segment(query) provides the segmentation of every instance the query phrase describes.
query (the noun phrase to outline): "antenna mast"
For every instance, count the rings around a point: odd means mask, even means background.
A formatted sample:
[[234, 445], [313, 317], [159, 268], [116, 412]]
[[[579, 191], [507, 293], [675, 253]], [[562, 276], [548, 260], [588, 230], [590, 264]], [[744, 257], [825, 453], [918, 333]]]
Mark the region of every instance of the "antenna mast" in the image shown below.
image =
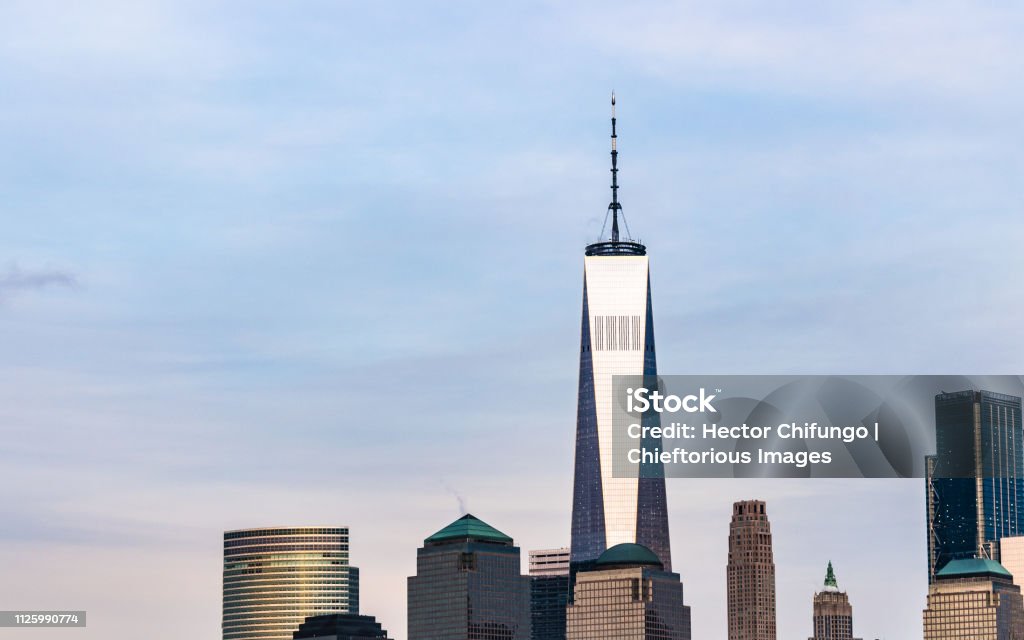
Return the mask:
[[613, 90], [611, 98], [611, 120], [612, 128], [611, 139], [612, 183], [611, 187], [612, 191], [612, 201], [609, 205], [609, 209], [612, 213], [613, 221], [611, 235], [611, 242], [619, 242], [618, 214], [621, 209], [618, 199], [617, 169], [616, 122], [615, 106], [616, 102], [615, 94]]

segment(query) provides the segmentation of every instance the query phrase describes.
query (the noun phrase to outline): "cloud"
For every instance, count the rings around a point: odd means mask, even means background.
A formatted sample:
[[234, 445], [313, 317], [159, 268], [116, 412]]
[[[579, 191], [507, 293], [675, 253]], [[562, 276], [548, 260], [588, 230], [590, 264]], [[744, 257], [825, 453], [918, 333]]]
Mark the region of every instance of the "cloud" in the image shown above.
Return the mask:
[[37, 290], [55, 286], [57, 287], [74, 288], [78, 287], [78, 281], [74, 274], [61, 270], [52, 269], [24, 270], [15, 264], [8, 267], [6, 273], [0, 274], [0, 302], [14, 294], [25, 291]]

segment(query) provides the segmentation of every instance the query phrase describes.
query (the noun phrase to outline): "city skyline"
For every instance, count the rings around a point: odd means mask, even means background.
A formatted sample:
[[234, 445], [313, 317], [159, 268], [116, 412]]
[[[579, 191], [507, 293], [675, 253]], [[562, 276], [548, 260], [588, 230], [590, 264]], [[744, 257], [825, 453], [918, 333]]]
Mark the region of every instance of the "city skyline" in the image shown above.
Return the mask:
[[[177, 625], [150, 630], [155, 640], [214, 635], [220, 622], [221, 535], [227, 530], [278, 523], [340, 522], [352, 527], [353, 565], [361, 567], [361, 604], [400, 640], [406, 623], [401, 589], [424, 533], [470, 509], [512, 536], [523, 550], [569, 544], [582, 249], [599, 235], [607, 201], [607, 94], [619, 90], [626, 211], [648, 228], [662, 373], [852, 371], [871, 373], [1017, 372], [1024, 355], [1016, 320], [1024, 309], [1011, 276], [1024, 266], [1018, 251], [993, 251], [990, 229], [1013, 242], [1024, 234], [1019, 208], [1022, 10], [949, 4], [822, 3], [811, 6], [538, 4], [534, 9], [405, 6], [401, 18], [372, 6], [248, 4], [246, 12], [213, 3], [108, 1], [95, 4], [9, 3], [3, 8], [0, 78], [7, 89], [0, 126], [4, 146], [0, 248], [1, 485], [0, 559], [13, 579], [0, 586], [0, 600], [15, 608], [86, 607], [85, 639], [128, 640], [173, 609]], [[695, 637], [723, 640], [725, 618], [722, 523], [733, 500], [756, 496], [772, 505], [780, 637], [807, 637], [809, 600], [828, 558], [841, 562], [844, 588], [856, 594], [858, 636], [919, 638], [926, 583], [922, 482], [917, 481], [667, 481], [673, 567], [686, 584]], [[843, 494], [843, 512], [821, 517], [818, 504]], [[830, 548], [807, 554], [809, 541], [826, 539]], [[878, 584], [878, 566], [892, 569], [893, 580]], [[864, 530], [885, 542], [865, 550]], [[39, 640], [62, 638], [67, 632], [39, 630]]]

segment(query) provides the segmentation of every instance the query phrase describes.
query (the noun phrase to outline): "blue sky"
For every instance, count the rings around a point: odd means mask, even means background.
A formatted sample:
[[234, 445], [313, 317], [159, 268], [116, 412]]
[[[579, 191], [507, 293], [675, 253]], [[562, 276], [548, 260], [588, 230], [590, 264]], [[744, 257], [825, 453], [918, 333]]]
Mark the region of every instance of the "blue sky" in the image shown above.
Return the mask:
[[[91, 639], [218, 637], [221, 531], [273, 524], [349, 524], [354, 536], [353, 559], [362, 569], [364, 609], [404, 639], [404, 584], [421, 540], [459, 515], [458, 501], [529, 548], [568, 544], [583, 245], [599, 233], [608, 199], [608, 96], [619, 94], [621, 196], [631, 228], [650, 248], [659, 362], [662, 373], [1021, 373], [1022, 183], [1024, 10], [1009, 2], [424, 3], [109, 1], [69, 3], [35, 1], [0, 4], [0, 507], [1, 608], [86, 608]], [[732, 500], [766, 498], [776, 535], [780, 638], [809, 635], [810, 598], [830, 558], [855, 607], [855, 631], [866, 638], [918, 637], [925, 590], [923, 492], [920, 481], [744, 482], [674, 480], [668, 485], [675, 567], [683, 574], [697, 638], [725, 638], [725, 543]]]

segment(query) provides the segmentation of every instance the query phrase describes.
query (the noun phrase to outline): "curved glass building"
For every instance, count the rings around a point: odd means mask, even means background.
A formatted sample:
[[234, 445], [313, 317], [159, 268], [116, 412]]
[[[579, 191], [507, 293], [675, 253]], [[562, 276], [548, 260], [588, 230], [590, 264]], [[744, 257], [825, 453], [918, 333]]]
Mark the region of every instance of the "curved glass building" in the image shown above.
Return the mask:
[[222, 635], [224, 640], [292, 640], [293, 634], [307, 617], [335, 613], [358, 613], [358, 569], [349, 565], [349, 530], [345, 527], [284, 527], [247, 529], [224, 532], [223, 600]]

